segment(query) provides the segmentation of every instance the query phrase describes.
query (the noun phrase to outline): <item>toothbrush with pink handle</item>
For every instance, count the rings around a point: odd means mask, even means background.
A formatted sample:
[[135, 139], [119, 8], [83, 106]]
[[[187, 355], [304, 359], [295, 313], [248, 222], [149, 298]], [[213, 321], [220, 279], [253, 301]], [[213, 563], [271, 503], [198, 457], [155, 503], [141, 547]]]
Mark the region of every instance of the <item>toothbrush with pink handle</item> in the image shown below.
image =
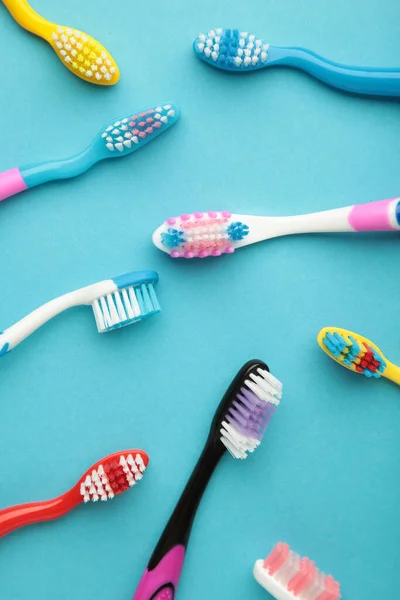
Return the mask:
[[235, 459], [244, 459], [259, 446], [265, 431], [280, 401], [283, 385], [270, 373], [266, 364], [258, 360], [251, 360], [244, 365], [230, 385], [215, 414], [203, 452], [163, 533], [155, 549], [132, 600], [174, 600], [182, 569], [191, 529], [198, 506], [209, 481], [224, 454], [228, 451]]
[[19, 168], [13, 168], [0, 174], [0, 201], [10, 197], [26, 190], [51, 181], [75, 177], [84, 173], [96, 163], [105, 159], [123, 157], [136, 151], [157, 137], [172, 126], [179, 119], [180, 109], [176, 104], [171, 103], [150, 107], [124, 115], [105, 124], [91, 144], [74, 156], [27, 165]]
[[153, 244], [174, 258], [203, 258], [232, 253], [238, 248], [276, 237], [294, 234], [325, 232], [365, 232], [400, 231], [400, 198], [396, 198], [314, 213], [285, 217], [268, 217], [233, 214], [227, 211], [196, 212], [192, 214], [183, 214], [178, 217], [170, 217], [153, 233]]

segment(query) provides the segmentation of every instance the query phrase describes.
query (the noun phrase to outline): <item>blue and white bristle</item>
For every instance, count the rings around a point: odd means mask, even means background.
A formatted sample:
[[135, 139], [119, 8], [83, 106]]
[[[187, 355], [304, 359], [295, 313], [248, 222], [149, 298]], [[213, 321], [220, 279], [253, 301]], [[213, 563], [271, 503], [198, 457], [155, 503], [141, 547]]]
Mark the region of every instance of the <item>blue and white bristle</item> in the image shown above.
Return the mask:
[[142, 283], [141, 285], [135, 286], [131, 286], [121, 289], [95, 300], [92, 305], [99, 334], [129, 325], [154, 314], [160, 311], [160, 306], [156, 294], [153, 283]]
[[257, 368], [257, 374], [251, 373], [244, 383], [231, 404], [220, 429], [220, 439], [232, 456], [238, 459], [246, 459], [249, 452], [253, 452], [260, 444], [266, 429], [282, 397], [282, 383], [265, 369]]
[[258, 38], [254, 35], [247, 32], [241, 32], [236, 29], [225, 29], [219, 28], [215, 30], [210, 30], [207, 34], [203, 33], [198, 36], [194, 43], [194, 49], [196, 53], [200, 58], [213, 65], [224, 69], [237, 70], [249, 70], [259, 68], [265, 65], [268, 59], [269, 44]]

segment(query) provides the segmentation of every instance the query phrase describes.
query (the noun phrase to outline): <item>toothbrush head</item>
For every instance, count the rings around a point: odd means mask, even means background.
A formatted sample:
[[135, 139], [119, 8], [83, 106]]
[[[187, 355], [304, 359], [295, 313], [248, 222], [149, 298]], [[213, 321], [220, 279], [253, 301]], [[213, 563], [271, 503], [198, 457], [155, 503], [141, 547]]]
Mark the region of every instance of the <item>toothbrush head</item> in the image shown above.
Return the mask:
[[262, 68], [267, 64], [269, 45], [254, 35], [247, 32], [241, 32], [236, 29], [225, 29], [219, 28], [205, 33], [201, 33], [195, 40], [193, 46], [196, 55], [207, 63], [224, 70], [235, 71], [248, 71]]
[[249, 233], [249, 226], [245, 223], [236, 219], [227, 211], [218, 212], [210, 211], [208, 212], [196, 212], [192, 214], [184, 214], [179, 217], [171, 217], [153, 233], [153, 242], [157, 248], [169, 254], [173, 258], [205, 258], [210, 256], [217, 257], [223, 254], [232, 254]]
[[175, 103], [167, 103], [165, 104], [152, 107], [122, 116], [114, 120], [104, 127], [99, 133], [94, 143], [97, 151], [102, 158], [113, 158], [123, 156], [132, 153], [157, 137], [176, 123], [180, 115], [180, 109]]
[[244, 459], [260, 445], [266, 429], [280, 401], [282, 394], [282, 383], [269, 373], [269, 368], [264, 362], [257, 360], [251, 360], [245, 364], [238, 373], [225, 394], [215, 414], [209, 435], [220, 441], [235, 459]]
[[96, 463], [89, 469], [85, 473], [77, 485], [82, 500], [85, 504], [90, 501], [95, 502], [99, 500], [104, 501], [114, 498], [114, 496], [120, 494], [134, 486], [137, 482], [141, 480], [149, 461], [148, 455], [143, 450], [126, 450], [121, 452], [117, 452], [107, 456]]
[[369, 378], [379, 378], [384, 375], [387, 368], [387, 362], [381, 350], [372, 342], [363, 336], [341, 328], [326, 327], [319, 332], [317, 340], [319, 345], [324, 352], [339, 364], [356, 373], [362, 374]]
[[117, 64], [110, 54], [99, 42], [87, 34], [78, 30], [56, 25], [55, 24], [51, 36], [48, 40], [62, 62], [70, 71], [85, 81], [99, 85], [108, 86], [116, 84], [119, 80], [120, 74]]
[[[158, 281], [158, 274], [153, 271], [137, 271], [115, 277], [110, 281], [99, 284], [99, 295], [91, 302], [99, 334], [110, 331], [135, 323], [161, 311], [154, 287]], [[102, 284], [106, 286], [107, 293], [103, 294]], [[110, 282], [112, 291], [110, 292]]]
[[274, 597], [283, 600], [341, 600], [340, 584], [330, 575], [325, 575], [307, 557], [302, 557], [290, 549], [288, 544], [279, 542], [273, 549], [266, 559], [256, 561], [253, 572], [256, 581]]

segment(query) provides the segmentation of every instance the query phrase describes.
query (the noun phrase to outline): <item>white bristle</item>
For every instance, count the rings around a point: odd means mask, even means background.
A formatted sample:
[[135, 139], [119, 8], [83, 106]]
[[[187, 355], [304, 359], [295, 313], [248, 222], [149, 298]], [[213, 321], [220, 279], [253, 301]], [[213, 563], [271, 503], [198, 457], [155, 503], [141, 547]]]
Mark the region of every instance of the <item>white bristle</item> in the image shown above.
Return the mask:
[[[259, 367], [256, 372], [251, 372], [249, 376], [244, 382], [243, 387], [257, 396], [258, 399], [273, 407], [278, 406], [282, 395], [282, 383], [278, 380], [265, 369]], [[220, 436], [221, 441], [234, 458], [244, 459], [259, 446], [260, 440], [255, 437], [243, 434], [234, 424], [224, 420], [221, 425]], [[237, 400], [240, 404], [240, 399], [237, 395]]]
[[[110, 82], [116, 72], [116, 68], [114, 67], [110, 58], [105, 52], [101, 52], [101, 56], [97, 55], [96, 46], [91, 44], [88, 37], [77, 30], [73, 31], [69, 28], [58, 27], [56, 32], [52, 32], [51, 36], [56, 50], [67, 64], [71, 65], [76, 73], [85, 76], [87, 79], [100, 81], [103, 77]], [[102, 75], [96, 73], [97, 67], [96, 63], [101, 66], [104, 60], [109, 68], [104, 71]], [[89, 66], [86, 60], [89, 56], [93, 64]], [[83, 54], [78, 57], [78, 52]], [[73, 59], [77, 60], [76, 64]], [[90, 45], [87, 45], [88, 41]]]
[[145, 468], [145, 466], [142, 458], [140, 454], [137, 454], [135, 457], [135, 461], [141, 472], [144, 472]]
[[94, 502], [100, 499], [105, 501], [107, 498], [106, 491], [110, 488], [108, 479], [104, 472], [103, 466], [101, 464], [97, 470], [93, 468], [91, 475], [87, 475], [84, 481], [80, 485], [80, 493], [85, 503], [89, 502], [90, 500]]

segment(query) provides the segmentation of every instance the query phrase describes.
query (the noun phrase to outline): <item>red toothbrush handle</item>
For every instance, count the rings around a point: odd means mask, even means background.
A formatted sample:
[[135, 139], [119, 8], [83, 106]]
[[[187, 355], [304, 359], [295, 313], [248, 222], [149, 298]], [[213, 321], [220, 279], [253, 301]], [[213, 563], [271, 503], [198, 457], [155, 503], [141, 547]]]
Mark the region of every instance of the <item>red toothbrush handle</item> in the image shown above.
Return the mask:
[[46, 501], [22, 504], [0, 510], [0, 538], [23, 526], [39, 522], [55, 519], [64, 515], [81, 502], [81, 497], [78, 490], [74, 488], [65, 494], [54, 499]]

